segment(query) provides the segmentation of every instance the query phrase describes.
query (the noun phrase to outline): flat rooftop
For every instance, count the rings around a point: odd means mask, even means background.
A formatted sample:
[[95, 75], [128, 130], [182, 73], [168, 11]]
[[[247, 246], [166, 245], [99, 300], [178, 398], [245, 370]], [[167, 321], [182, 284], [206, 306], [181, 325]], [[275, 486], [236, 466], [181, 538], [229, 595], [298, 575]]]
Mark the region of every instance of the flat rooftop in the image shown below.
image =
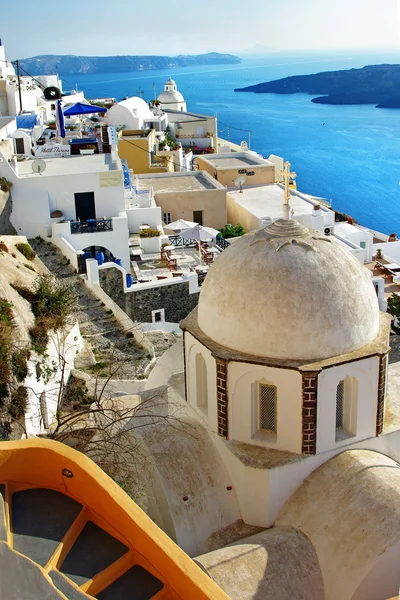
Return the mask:
[[[242, 194], [235, 188], [228, 188], [228, 193], [237, 203], [255, 216], [260, 219], [270, 216], [272, 220], [282, 217], [282, 208], [284, 201], [284, 186], [281, 184], [270, 184], [243, 188]], [[308, 215], [312, 214], [314, 203], [301, 196], [298, 192], [290, 189], [290, 209], [294, 211], [295, 215]], [[328, 210], [321, 206], [321, 211]]]
[[226, 189], [207, 173], [203, 171], [193, 171], [195, 172], [179, 173], [155, 174], [151, 176], [147, 175], [138, 175], [139, 185], [139, 189], [153, 188], [155, 194], [159, 193], [178, 192], [185, 192], [211, 190], [220, 189]]
[[248, 152], [233, 152], [226, 154], [202, 155], [201, 158], [209, 163], [217, 169], [230, 169], [228, 168], [237, 169], [242, 167], [244, 168], [249, 166], [253, 167], [268, 166], [273, 166], [273, 163], [264, 159], [260, 158], [255, 155]]
[[32, 164], [35, 159], [22, 161], [17, 163], [18, 173], [18, 177], [41, 177], [63, 175], [70, 175], [113, 171], [118, 170], [119, 161], [113, 164], [111, 154], [92, 154], [94, 155], [72, 156], [42, 159], [38, 156], [37, 160], [42, 160], [47, 164], [45, 169], [41, 174], [32, 172]]

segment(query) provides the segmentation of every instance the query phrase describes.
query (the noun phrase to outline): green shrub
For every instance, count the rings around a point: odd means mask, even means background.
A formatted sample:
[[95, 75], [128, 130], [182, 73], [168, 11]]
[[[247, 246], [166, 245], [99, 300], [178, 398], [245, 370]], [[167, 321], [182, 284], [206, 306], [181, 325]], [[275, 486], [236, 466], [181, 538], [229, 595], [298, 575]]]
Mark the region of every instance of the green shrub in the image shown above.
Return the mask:
[[15, 246], [23, 255], [26, 259], [32, 261], [36, 256], [36, 254], [28, 243], [24, 243], [23, 242], [15, 244]]
[[12, 304], [5, 299], [4, 298], [0, 298], [0, 324], [4, 326], [13, 326], [14, 318], [12, 307]]
[[14, 325], [14, 319], [12, 307], [12, 304], [3, 298], [0, 298], [0, 405], [3, 405], [4, 399], [8, 396], [11, 379], [10, 357], [10, 353], [12, 345], [12, 332]]
[[11, 416], [15, 419], [19, 419], [23, 417], [27, 409], [28, 403], [28, 389], [24, 386], [20, 386], [12, 393], [9, 408], [9, 412]]
[[32, 347], [38, 354], [43, 354], [46, 352], [47, 346], [49, 342], [49, 337], [46, 328], [42, 323], [37, 324], [29, 330], [29, 334], [31, 339]]
[[11, 189], [13, 185], [12, 182], [8, 181], [5, 177], [0, 177], [0, 187], [1, 191], [6, 192], [10, 192]]
[[152, 237], [157, 237], [161, 235], [161, 231], [157, 229], [149, 228], [146, 229], [141, 231], [140, 230], [139, 237], [147, 238]]
[[35, 298], [32, 304], [32, 310], [36, 318], [47, 330], [52, 329], [58, 329], [64, 327], [71, 311], [76, 300], [75, 295], [71, 287], [63, 284], [51, 276], [43, 275], [34, 281], [34, 292]]
[[24, 267], [25, 267], [34, 272], [36, 272], [35, 268], [33, 266], [26, 263], [25, 262]]
[[11, 364], [12, 372], [19, 383], [23, 382], [28, 375], [29, 372], [28, 367], [28, 361], [30, 357], [30, 349], [26, 348], [19, 351], [13, 353], [11, 359]]
[[222, 229], [218, 230], [221, 236], [224, 238], [239, 237], [245, 234], [245, 231], [243, 227], [239, 224], [234, 226], [229, 224], [228, 224]]

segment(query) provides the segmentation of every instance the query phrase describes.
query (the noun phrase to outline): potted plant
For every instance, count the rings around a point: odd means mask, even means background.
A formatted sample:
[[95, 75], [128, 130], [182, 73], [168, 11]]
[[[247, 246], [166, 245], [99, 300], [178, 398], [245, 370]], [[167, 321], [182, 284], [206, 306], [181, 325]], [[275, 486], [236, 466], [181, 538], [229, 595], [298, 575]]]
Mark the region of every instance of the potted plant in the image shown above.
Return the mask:
[[143, 230], [139, 232], [140, 245], [143, 251], [148, 254], [153, 253], [159, 253], [161, 250], [161, 239], [160, 237], [161, 233], [157, 228], [148, 228]]
[[378, 259], [382, 259], [382, 251], [381, 249], [377, 249], [376, 252], [376, 258]]

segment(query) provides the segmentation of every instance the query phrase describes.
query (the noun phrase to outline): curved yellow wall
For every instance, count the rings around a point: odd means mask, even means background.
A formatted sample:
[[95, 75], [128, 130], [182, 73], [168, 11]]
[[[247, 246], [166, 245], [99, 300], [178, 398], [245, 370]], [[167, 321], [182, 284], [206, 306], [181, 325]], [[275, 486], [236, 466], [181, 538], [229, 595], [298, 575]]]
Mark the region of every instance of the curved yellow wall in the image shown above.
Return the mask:
[[[171, 540], [163, 533], [120, 487], [86, 456], [64, 445], [57, 442], [37, 438], [14, 442], [0, 442], [0, 482], [7, 482], [11, 493], [18, 490], [31, 487], [44, 487], [53, 489], [70, 496], [82, 504], [92, 514], [98, 515], [103, 527], [130, 547], [135, 554], [141, 556], [143, 560], [164, 583], [164, 588], [156, 597], [162, 598], [200, 600], [206, 599], [227, 600], [228, 596]], [[74, 475], [68, 478], [62, 473], [66, 469]], [[107, 574], [111, 582], [115, 576], [111, 569]], [[90, 594], [96, 593], [88, 584], [86, 591]], [[60, 548], [60, 555], [68, 549]]]

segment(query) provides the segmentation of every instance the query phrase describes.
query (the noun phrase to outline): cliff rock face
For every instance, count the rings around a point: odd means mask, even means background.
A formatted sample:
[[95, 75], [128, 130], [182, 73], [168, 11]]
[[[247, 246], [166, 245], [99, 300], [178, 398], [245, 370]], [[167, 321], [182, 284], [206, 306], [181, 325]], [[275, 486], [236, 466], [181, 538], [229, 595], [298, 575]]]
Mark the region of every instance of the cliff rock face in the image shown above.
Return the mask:
[[214, 64], [229, 64], [240, 63], [241, 59], [233, 55], [212, 52], [207, 54], [195, 55], [181, 55], [173, 57], [165, 56], [110, 56], [106, 57], [65, 55], [43, 55], [24, 59], [20, 61], [21, 67], [31, 75], [49, 75], [57, 72], [61, 75], [88, 74], [118, 72], [125, 72], [160, 69], [170, 69], [178, 67]]
[[237, 89], [234, 91], [243, 92], [287, 94], [302, 93], [318, 96], [311, 101], [315, 103], [330, 104], [376, 104], [380, 108], [400, 108], [400, 65], [375, 65], [365, 67], [361, 69], [356, 69], [318, 73], [312, 75], [294, 76]]

